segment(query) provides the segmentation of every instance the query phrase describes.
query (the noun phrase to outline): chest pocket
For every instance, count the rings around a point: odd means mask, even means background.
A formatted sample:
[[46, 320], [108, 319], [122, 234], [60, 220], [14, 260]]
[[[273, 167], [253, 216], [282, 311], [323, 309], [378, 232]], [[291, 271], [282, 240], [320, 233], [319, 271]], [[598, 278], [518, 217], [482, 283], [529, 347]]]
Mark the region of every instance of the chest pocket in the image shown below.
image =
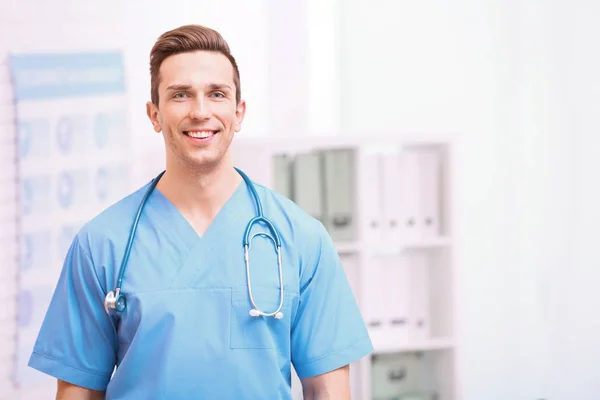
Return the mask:
[[[232, 289], [232, 308], [230, 326], [230, 344], [232, 349], [277, 349], [284, 353], [288, 352], [290, 347], [291, 326], [293, 319], [293, 312], [296, 308], [294, 304], [297, 298], [295, 294], [284, 290], [284, 299], [282, 308], [283, 318], [277, 319], [271, 316], [252, 316], [248, 313], [253, 307], [249, 297], [247, 287]], [[254, 301], [261, 311], [267, 313], [272, 313], [279, 307], [280, 299], [280, 293], [279, 289], [252, 286], [252, 293]]]

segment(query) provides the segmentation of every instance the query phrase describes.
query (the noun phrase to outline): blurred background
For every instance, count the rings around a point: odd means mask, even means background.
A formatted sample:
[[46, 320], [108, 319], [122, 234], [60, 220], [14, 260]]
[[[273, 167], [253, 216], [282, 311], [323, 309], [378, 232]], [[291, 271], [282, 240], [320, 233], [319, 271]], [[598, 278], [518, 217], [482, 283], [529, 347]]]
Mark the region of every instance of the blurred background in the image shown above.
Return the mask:
[[[0, 303], [0, 399], [53, 399], [55, 382], [25, 367], [68, 243], [82, 222], [153, 177], [163, 167], [163, 137], [153, 132], [144, 111], [150, 95], [148, 57], [152, 44], [162, 32], [191, 22], [216, 28], [228, 41], [241, 70], [242, 94], [249, 106], [240, 138], [291, 144], [301, 137], [305, 143], [351, 139], [360, 146], [408, 137], [416, 141], [442, 137], [451, 150], [449, 187], [452, 197], [444, 206], [452, 218], [450, 275], [446, 278], [453, 288], [446, 317], [452, 320], [452, 331], [442, 345], [416, 345], [411, 351], [452, 353], [442, 370], [421, 369], [408, 375], [436, 374], [449, 385], [436, 398], [466, 400], [600, 399], [600, 257], [597, 252], [600, 194], [596, 170], [600, 171], [598, 110], [600, 89], [598, 47], [600, 3], [586, 0], [454, 0], [395, 1], [391, 0], [179, 1], [0, 0]], [[355, 377], [362, 386], [355, 398], [431, 398], [401, 396], [403, 382], [391, 382], [399, 362], [376, 366], [371, 359]], [[54, 62], [87, 82], [87, 93], [74, 79], [68, 89], [39, 90]], [[400, 356], [403, 351], [387, 350], [386, 354]]]

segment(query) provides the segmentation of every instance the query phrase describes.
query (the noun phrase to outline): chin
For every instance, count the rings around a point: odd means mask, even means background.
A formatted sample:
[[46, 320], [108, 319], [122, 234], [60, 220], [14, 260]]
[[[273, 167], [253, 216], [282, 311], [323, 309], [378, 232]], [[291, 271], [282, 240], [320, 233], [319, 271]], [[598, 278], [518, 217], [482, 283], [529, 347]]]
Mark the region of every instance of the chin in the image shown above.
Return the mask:
[[214, 169], [219, 166], [223, 158], [215, 154], [201, 154], [203, 155], [195, 154], [189, 154], [186, 158], [187, 164], [193, 168], [197, 170], [210, 170]]

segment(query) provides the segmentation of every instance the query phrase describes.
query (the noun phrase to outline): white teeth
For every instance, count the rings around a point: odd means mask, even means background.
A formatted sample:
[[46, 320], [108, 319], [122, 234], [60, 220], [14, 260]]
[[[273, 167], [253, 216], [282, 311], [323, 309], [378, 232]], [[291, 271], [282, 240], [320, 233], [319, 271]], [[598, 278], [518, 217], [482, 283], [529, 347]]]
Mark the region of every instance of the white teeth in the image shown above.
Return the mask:
[[213, 131], [188, 131], [187, 133], [190, 137], [197, 138], [206, 138], [212, 135], [213, 133]]

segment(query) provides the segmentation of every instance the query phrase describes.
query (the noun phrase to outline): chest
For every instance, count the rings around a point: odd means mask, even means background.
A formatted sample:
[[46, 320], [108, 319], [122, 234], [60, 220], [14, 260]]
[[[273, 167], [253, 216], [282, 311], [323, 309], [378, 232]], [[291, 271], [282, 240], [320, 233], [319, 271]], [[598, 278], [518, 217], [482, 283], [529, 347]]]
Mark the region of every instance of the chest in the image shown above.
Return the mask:
[[205, 240], [201, 238], [190, 244], [180, 242], [176, 236], [161, 236], [144, 233], [139, 238], [132, 250], [124, 276], [123, 293], [141, 293], [151, 291], [199, 288], [219, 288], [246, 287], [249, 281], [251, 286], [278, 289], [282, 280], [285, 289], [298, 294], [300, 270], [298, 255], [284, 240], [279, 253], [271, 240], [261, 236], [255, 236], [248, 250], [247, 261], [243, 241], [243, 234], [226, 236], [218, 240]]
[[[127, 301], [127, 308], [119, 318], [118, 331], [120, 346], [120, 359], [142, 357], [135, 352], [159, 352], [168, 347], [179, 353], [181, 358], [210, 361], [234, 356], [234, 352], [246, 349], [277, 350], [284, 353], [289, 352], [291, 330], [298, 306], [299, 280], [298, 260], [291, 249], [282, 248], [280, 265], [276, 251], [271, 241], [257, 236], [252, 242], [246, 262], [242, 240], [226, 240], [210, 243], [199, 241], [188, 250], [176, 248], [175, 244], [162, 242], [160, 251], [132, 251], [129, 269], [123, 286]], [[283, 317], [279, 319], [266, 316], [251, 316], [251, 309], [258, 309], [265, 313], [282, 312]]]

